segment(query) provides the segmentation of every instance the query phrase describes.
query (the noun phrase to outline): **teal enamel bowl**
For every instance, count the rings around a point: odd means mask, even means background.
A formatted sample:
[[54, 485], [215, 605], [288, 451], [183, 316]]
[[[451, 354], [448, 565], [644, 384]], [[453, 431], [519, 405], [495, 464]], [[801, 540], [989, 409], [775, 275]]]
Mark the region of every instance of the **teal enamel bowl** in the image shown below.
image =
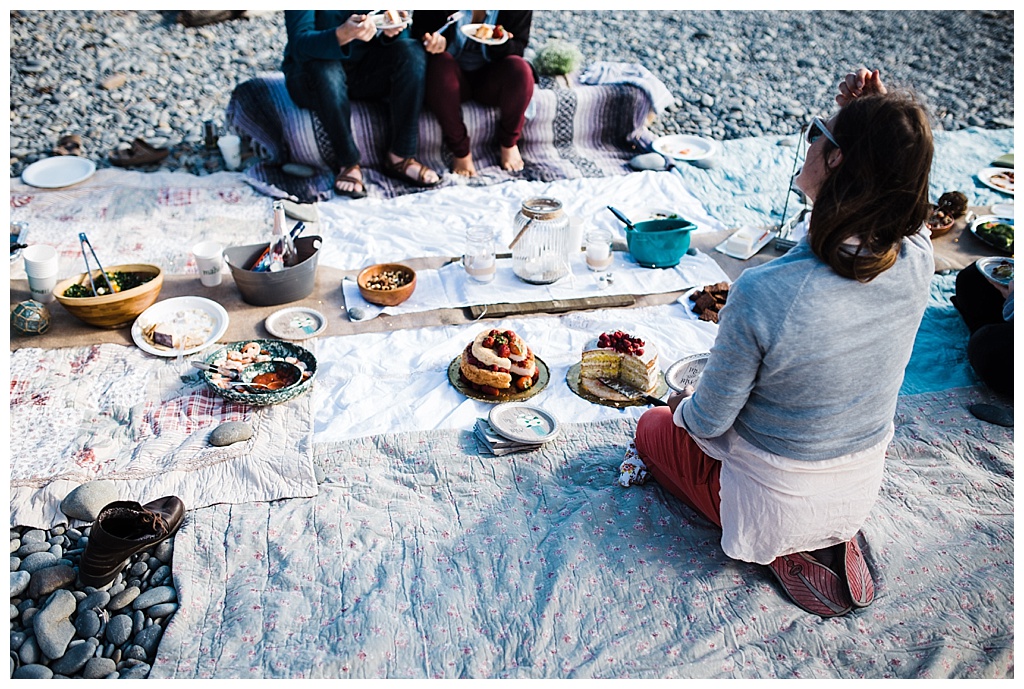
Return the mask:
[[690, 221], [680, 218], [644, 220], [633, 224], [635, 229], [624, 228], [629, 252], [637, 263], [644, 267], [657, 268], [669, 268], [677, 265], [690, 247], [690, 234], [697, 226]]

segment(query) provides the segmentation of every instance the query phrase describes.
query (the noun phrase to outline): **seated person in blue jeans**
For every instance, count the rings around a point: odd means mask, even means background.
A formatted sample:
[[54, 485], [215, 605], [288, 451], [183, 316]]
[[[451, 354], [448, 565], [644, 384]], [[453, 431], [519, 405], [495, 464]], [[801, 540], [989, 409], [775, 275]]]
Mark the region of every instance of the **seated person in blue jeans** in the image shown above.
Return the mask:
[[299, 10], [284, 12], [288, 39], [282, 65], [289, 94], [297, 106], [313, 110], [324, 127], [338, 158], [339, 166], [335, 180], [335, 193], [352, 199], [366, 196], [360, 165], [360, 152], [353, 139], [350, 100], [386, 100], [389, 105], [392, 139], [384, 172], [397, 180], [420, 187], [431, 187], [441, 182], [437, 173], [414, 159], [418, 141], [418, 121], [423, 101], [426, 56], [420, 44], [412, 39], [404, 25], [379, 31], [374, 20], [365, 13], [348, 10]]

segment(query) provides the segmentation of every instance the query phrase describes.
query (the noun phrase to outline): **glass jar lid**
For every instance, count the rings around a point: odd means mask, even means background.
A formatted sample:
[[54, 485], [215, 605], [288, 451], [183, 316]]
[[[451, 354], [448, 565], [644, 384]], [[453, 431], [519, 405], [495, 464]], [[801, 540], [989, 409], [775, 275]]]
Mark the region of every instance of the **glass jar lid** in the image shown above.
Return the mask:
[[547, 197], [537, 197], [528, 199], [523, 202], [521, 211], [524, 216], [537, 220], [549, 220], [554, 219], [562, 215], [562, 202], [556, 199]]

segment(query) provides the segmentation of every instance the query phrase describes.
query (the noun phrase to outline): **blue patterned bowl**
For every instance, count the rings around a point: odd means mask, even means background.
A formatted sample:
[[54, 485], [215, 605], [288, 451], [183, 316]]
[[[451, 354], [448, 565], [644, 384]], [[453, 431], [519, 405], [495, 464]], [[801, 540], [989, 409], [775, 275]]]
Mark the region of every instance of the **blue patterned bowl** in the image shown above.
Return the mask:
[[271, 360], [281, 360], [296, 364], [305, 371], [305, 377], [300, 382], [275, 391], [255, 391], [242, 388], [222, 388], [213, 381], [211, 372], [201, 371], [200, 376], [214, 393], [230, 401], [251, 406], [266, 406], [283, 403], [304, 393], [311, 388], [316, 374], [317, 362], [313, 354], [297, 344], [280, 340], [263, 340], [257, 339], [231, 343], [210, 353], [204, 360], [207, 364], [222, 366], [227, 362], [228, 352], [240, 352], [251, 343], [258, 345], [263, 356], [269, 356]]

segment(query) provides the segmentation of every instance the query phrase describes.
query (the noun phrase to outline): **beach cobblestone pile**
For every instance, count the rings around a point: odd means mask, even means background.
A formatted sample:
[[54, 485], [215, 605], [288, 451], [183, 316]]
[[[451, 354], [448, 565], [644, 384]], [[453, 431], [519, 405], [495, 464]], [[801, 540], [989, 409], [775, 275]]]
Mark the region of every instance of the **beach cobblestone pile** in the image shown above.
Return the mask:
[[[583, 69], [597, 61], [639, 62], [665, 83], [675, 100], [651, 127], [653, 134], [690, 133], [723, 140], [755, 136], [792, 134], [811, 116], [833, 110], [836, 79], [853, 67], [879, 67], [889, 84], [914, 88], [930, 107], [936, 129], [1013, 127], [1013, 11], [632, 11], [536, 10], [530, 52], [556, 39], [572, 42], [584, 55]], [[140, 137], [153, 146], [171, 148], [171, 156], [147, 168], [203, 174], [224, 169], [219, 152], [203, 148], [203, 123], [209, 119], [221, 125], [233, 87], [255, 75], [279, 70], [285, 39], [282, 11], [271, 11], [200, 27], [186, 27], [176, 21], [177, 11], [15, 11], [10, 13], [11, 175], [18, 176], [26, 165], [49, 156], [62, 135], [77, 134], [83, 138], [84, 156], [107, 168], [110, 153]]]

